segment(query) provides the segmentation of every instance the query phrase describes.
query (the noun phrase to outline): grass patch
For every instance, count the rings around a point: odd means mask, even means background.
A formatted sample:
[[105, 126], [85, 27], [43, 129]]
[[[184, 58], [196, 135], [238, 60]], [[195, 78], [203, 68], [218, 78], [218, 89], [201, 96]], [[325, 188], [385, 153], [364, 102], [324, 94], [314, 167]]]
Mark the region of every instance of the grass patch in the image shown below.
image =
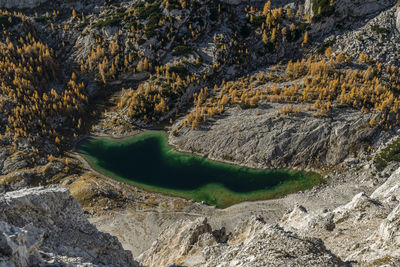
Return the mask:
[[371, 30], [379, 34], [387, 34], [391, 31], [387, 29], [379, 26], [380, 25], [374, 24], [376, 25], [371, 25]]
[[391, 31], [387, 29], [379, 26], [380, 25], [374, 24], [376, 25], [371, 25], [371, 31], [375, 32], [376, 34], [380, 35], [382, 42], [385, 39], [390, 32]]
[[374, 260], [369, 266], [384, 266], [382, 265], [390, 264], [392, 261], [392, 257], [388, 256], [385, 256], [385, 257]]
[[139, 7], [138, 10], [138, 16], [140, 19], [144, 19], [149, 18], [151, 14], [155, 13], [159, 13], [161, 16], [161, 10], [160, 12], [159, 4], [157, 3], [154, 4], [147, 7]]
[[397, 138], [379, 153], [374, 159], [376, 168], [381, 169], [387, 166], [390, 162], [395, 161], [399, 161], [400, 159], [399, 155], [400, 151], [400, 137], [397, 137]]
[[112, 26], [118, 26], [122, 20], [123, 17], [121, 16], [112, 16], [108, 18], [107, 18], [104, 20], [102, 20], [94, 24], [94, 27], [103, 28], [103, 27]]
[[193, 49], [193, 48], [188, 46], [180, 45], [181, 46], [176, 46], [173, 50], [172, 55], [175, 56], [185, 56], [194, 50]]

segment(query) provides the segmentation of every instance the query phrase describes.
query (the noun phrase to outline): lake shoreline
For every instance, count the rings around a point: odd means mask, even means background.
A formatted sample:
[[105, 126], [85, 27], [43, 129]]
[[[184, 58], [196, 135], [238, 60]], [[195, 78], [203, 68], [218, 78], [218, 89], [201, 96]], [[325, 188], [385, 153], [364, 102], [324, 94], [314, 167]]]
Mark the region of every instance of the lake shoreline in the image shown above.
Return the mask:
[[104, 135], [87, 135], [82, 137], [76, 141], [73, 147], [72, 152], [77, 153], [76, 149], [79, 143], [89, 138], [99, 139], [103, 139], [118, 142], [123, 142], [127, 140], [133, 138], [138, 136], [136, 135], [144, 134], [150, 132], [163, 132], [166, 136], [168, 145], [175, 151], [184, 154], [193, 155], [207, 159], [217, 162], [227, 164], [234, 166], [240, 167], [257, 170], [282, 170], [304, 172], [311, 172], [319, 175], [323, 177], [330, 174], [328, 173], [324, 173], [321, 169], [293, 167], [289, 168], [286, 167], [278, 168], [261, 167], [261, 168], [249, 166], [243, 163], [236, 162], [222, 159], [208, 156], [208, 153], [200, 153], [200, 152], [181, 149], [176, 145], [171, 142], [168, 131], [164, 130], [140, 129], [135, 132], [135, 133], [124, 136]]
[[[299, 171], [291, 169], [260, 169], [242, 166], [228, 162], [215, 161], [192, 153], [183, 153], [178, 150], [168, 142], [168, 134], [164, 131], [138, 131], [136, 134], [128, 137], [119, 138], [98, 136], [92, 136], [82, 139], [76, 146], [75, 153], [79, 154], [79, 158], [89, 165], [90, 169], [107, 177], [133, 186], [152, 193], [157, 193], [174, 197], [182, 197], [188, 200], [192, 200], [201, 201], [197, 195], [202, 193], [205, 188], [214, 188], [203, 196], [205, 202], [211, 205], [215, 205], [224, 208], [246, 201], [258, 201], [281, 198], [289, 194], [311, 189], [318, 185], [325, 185], [327, 182], [319, 173]], [[172, 185], [162, 186], [145, 182], [122, 176], [114, 171], [96, 165], [95, 160], [91, 155], [85, 155], [77, 149], [85, 140], [91, 142], [100, 142], [104, 141], [114, 145], [125, 141], [129, 145], [137, 142], [136, 138], [142, 134], [142, 141], [151, 138], [157, 138], [162, 144], [163, 150], [165, 149], [181, 157], [204, 161], [211, 166], [222, 168], [242, 170], [246, 172], [265, 173], [266, 177], [275, 177], [264, 181], [267, 182], [278, 181], [287, 175], [282, 182], [264, 189], [252, 189], [248, 191], [239, 192], [231, 191], [225, 185], [220, 188], [214, 186], [210, 187], [214, 182], [208, 182], [204, 184], [196, 189], [179, 189]], [[219, 201], [225, 197], [229, 198], [237, 199], [230, 204], [218, 205]], [[247, 180], [240, 179], [238, 180], [229, 180], [229, 183], [242, 183]], [[203, 175], [201, 179], [195, 181], [200, 181], [209, 175]], [[212, 200], [206, 200], [213, 195]], [[258, 183], [263, 180], [254, 180]], [[159, 174], [154, 177], [160, 177]]]

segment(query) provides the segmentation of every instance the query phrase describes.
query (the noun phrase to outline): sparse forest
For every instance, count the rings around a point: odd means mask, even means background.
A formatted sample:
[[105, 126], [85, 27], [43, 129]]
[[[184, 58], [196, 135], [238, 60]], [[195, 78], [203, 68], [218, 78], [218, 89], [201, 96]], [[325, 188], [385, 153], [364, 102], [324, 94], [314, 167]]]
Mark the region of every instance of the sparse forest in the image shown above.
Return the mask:
[[[284, 117], [296, 116], [306, 111], [318, 117], [332, 117], [332, 111], [344, 107], [377, 114], [376, 119], [370, 121], [369, 126], [390, 130], [399, 123], [399, 67], [378, 61], [365, 52], [353, 55], [335, 51], [332, 40], [321, 42], [311, 26], [334, 14], [334, 1], [313, 1], [312, 11], [301, 12], [290, 5], [277, 7], [271, 0], [261, 4], [232, 6], [219, 1], [175, 0], [146, 0], [133, 3], [106, 2], [95, 12], [73, 8], [62, 10], [53, 9], [27, 14], [20, 12], [1, 11], [0, 24], [3, 29], [0, 56], [1, 97], [0, 106], [4, 124], [0, 130], [3, 137], [34, 142], [42, 137], [56, 145], [61, 153], [65, 140], [75, 140], [95, 127], [96, 121], [87, 122], [88, 114], [102, 115], [106, 110], [93, 110], [96, 97], [104, 98], [102, 104], [112, 95], [114, 107], [127, 123], [145, 126], [170, 125], [183, 118], [183, 126], [199, 130], [204, 122], [211, 123], [229, 108], [251, 109], [273, 102], [286, 104], [277, 114]], [[381, 34], [390, 34], [384, 29], [374, 27]], [[67, 69], [64, 60], [70, 65]], [[237, 18], [237, 23], [230, 22]]]
[[53, 50], [29, 33], [26, 37], [16, 38], [6, 32], [3, 37], [5, 41], [0, 44], [0, 88], [1, 96], [0, 109], [7, 122], [3, 127], [2, 131], [3, 136], [9, 136], [16, 140], [21, 137], [34, 141], [40, 137], [49, 139], [59, 145], [64, 139], [64, 135], [76, 135], [82, 125], [82, 118], [88, 99], [85, 93], [85, 84], [79, 81], [75, 73], [73, 73], [71, 79], [60, 88], [51, 88], [57, 84], [63, 84], [59, 74], [60, 68], [59, 64], [55, 58], [55, 54]]

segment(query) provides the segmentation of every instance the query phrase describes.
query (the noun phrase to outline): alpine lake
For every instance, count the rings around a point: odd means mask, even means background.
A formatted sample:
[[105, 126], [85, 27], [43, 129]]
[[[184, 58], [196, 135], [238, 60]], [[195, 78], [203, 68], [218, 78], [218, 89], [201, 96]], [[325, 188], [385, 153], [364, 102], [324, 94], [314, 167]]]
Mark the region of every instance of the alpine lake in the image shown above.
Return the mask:
[[225, 208], [241, 202], [279, 198], [289, 194], [308, 189], [325, 182], [319, 174], [289, 170], [267, 170], [247, 168], [210, 160], [193, 154], [177, 152], [168, 144], [166, 132], [156, 131], [148, 131], [128, 138], [121, 139], [99, 138], [88, 138], [80, 142], [77, 149], [93, 169], [105, 175], [151, 192], [155, 192], [204, 202], [210, 205], [215, 205], [219, 208]]

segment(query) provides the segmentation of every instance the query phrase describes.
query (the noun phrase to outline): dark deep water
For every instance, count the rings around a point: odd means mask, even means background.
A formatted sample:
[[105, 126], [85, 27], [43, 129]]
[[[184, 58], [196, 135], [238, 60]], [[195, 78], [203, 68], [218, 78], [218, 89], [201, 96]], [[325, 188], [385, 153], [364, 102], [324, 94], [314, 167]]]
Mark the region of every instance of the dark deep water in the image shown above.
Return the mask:
[[247, 200], [257, 200], [274, 198], [298, 191], [308, 189], [324, 181], [319, 176], [313, 173], [298, 172], [287, 170], [256, 170], [213, 161], [190, 154], [175, 152], [167, 143], [167, 138], [164, 132], [147, 132], [133, 137], [122, 140], [114, 140], [102, 138], [94, 138], [83, 141], [79, 147], [79, 152], [86, 158], [93, 168], [112, 177], [129, 182], [146, 190], [159, 192], [174, 195], [205, 202], [220, 207], [226, 207]]

